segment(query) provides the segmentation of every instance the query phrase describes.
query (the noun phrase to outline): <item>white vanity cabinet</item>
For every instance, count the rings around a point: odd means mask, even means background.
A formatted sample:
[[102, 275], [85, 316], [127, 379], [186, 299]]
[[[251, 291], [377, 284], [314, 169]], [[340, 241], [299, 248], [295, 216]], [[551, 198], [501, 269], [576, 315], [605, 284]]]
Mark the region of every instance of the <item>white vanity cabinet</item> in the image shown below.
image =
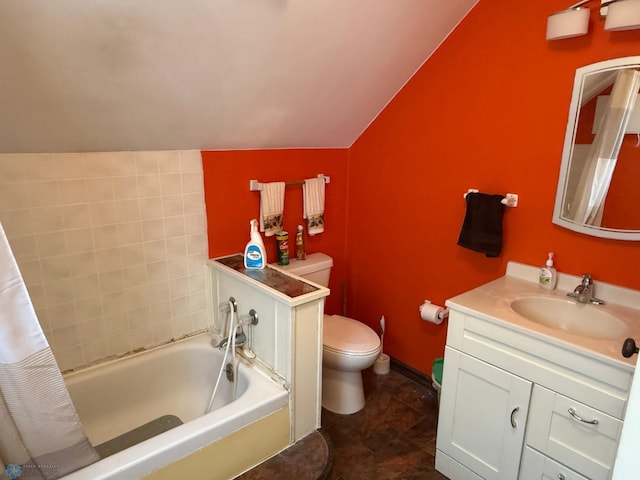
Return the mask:
[[525, 425], [532, 386], [531, 382], [451, 348], [446, 347], [443, 377], [447, 383], [447, 389], [442, 390], [439, 421], [438, 446], [443, 453], [481, 476], [465, 476], [461, 478], [481, 478], [486, 479], [517, 478], [525, 430]]
[[[452, 480], [610, 480], [615, 460], [633, 368], [580, 348], [575, 348], [511, 323], [475, 307], [483, 302], [481, 289], [448, 300], [450, 311], [443, 375], [437, 439], [436, 469]], [[497, 301], [501, 309], [505, 302]]]

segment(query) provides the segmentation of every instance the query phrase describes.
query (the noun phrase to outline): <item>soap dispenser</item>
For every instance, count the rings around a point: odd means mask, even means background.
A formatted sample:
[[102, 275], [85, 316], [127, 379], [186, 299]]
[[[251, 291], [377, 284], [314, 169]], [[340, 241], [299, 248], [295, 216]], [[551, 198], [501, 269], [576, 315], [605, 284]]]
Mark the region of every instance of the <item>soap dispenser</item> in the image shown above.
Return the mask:
[[552, 290], [555, 289], [557, 282], [557, 272], [554, 266], [554, 260], [553, 262], [554, 252], [548, 252], [548, 258], [545, 265], [540, 270], [539, 282], [541, 287], [548, 290]]
[[247, 244], [244, 253], [244, 265], [246, 269], [263, 269], [267, 261], [264, 244], [261, 236], [258, 230], [258, 223], [256, 219], [252, 219], [250, 222], [250, 240]]

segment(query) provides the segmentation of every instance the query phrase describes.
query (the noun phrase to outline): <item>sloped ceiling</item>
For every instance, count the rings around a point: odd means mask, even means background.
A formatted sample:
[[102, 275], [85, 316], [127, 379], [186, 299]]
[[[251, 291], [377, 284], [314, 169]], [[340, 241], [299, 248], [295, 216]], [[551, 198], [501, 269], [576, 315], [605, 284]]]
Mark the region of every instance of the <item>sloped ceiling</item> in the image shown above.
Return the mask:
[[475, 4], [475, 0], [8, 0], [0, 2], [0, 153], [196, 149], [303, 148], [348, 148]]

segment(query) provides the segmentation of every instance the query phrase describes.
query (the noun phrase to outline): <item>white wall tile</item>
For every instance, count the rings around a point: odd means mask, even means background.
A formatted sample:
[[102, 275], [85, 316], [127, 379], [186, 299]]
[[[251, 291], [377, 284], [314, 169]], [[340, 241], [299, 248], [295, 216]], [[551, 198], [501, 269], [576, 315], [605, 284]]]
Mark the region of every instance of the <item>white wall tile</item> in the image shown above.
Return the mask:
[[112, 247], [118, 245], [118, 230], [116, 225], [104, 225], [95, 227], [92, 230], [94, 240], [94, 244], [97, 249]]
[[101, 285], [100, 280], [97, 274], [92, 274], [88, 275], [72, 277], [74, 294], [76, 300], [84, 299], [89, 297], [93, 299], [95, 297], [96, 293], [100, 291]]
[[68, 251], [77, 253], [91, 251], [94, 249], [93, 234], [91, 228], [80, 228], [76, 229], [68, 229], [64, 232], [65, 234]]
[[135, 157], [136, 173], [140, 175], [141, 174], [151, 174], [159, 172], [158, 165], [158, 161], [156, 152], [136, 152]]
[[162, 218], [156, 218], [158, 219], [145, 220], [141, 222], [142, 229], [144, 241], [151, 241], [165, 239], [164, 222]]
[[161, 195], [160, 176], [157, 174], [147, 174], [143, 175], [136, 176], [138, 193], [139, 197], [159, 196]]
[[145, 197], [139, 199], [140, 217], [142, 220], [147, 219], [162, 218], [163, 216], [162, 198], [159, 195], [154, 197]]
[[13, 253], [19, 264], [23, 261], [26, 261], [39, 258], [38, 257], [36, 240], [34, 235], [26, 235], [13, 237], [8, 230], [4, 230], [10, 240]]
[[178, 153], [180, 161], [180, 167], [182, 172], [201, 172], [201, 156], [199, 151], [195, 150], [191, 150], [189, 151], [182, 151]]
[[[0, 183], [1, 186], [0, 191], [0, 210], [5, 211], [20, 208], [26, 208], [29, 204], [29, 190], [24, 182], [20, 182], [18, 183]], [[6, 179], [0, 179], [1, 182]]]
[[126, 264], [122, 257], [122, 247], [117, 246], [110, 248], [98, 249], [94, 250], [94, 253], [96, 261], [96, 268], [98, 272], [107, 271], [119, 268]]
[[165, 217], [164, 220], [165, 235], [167, 238], [172, 237], [180, 236], [186, 234], [185, 219], [181, 216], [174, 216], [170, 217]]
[[85, 180], [86, 184], [88, 199], [91, 202], [98, 202], [111, 201], [115, 199], [115, 195], [114, 195], [111, 177], [98, 177], [94, 178], [88, 178]]
[[41, 207], [31, 209], [31, 214], [33, 222], [33, 233], [40, 233], [60, 230], [64, 230], [64, 223], [62, 211], [62, 207], [57, 205]]
[[121, 177], [112, 177], [112, 184], [114, 196], [115, 199], [138, 199], [137, 181], [135, 176], [123, 176]]
[[88, 204], [84, 203], [79, 204], [65, 205], [61, 207], [64, 225], [65, 229], [87, 227], [91, 225], [91, 212]]
[[142, 227], [140, 222], [128, 222], [126, 223], [119, 223], [117, 226], [119, 243], [120, 245], [135, 244], [139, 243], [143, 240], [143, 236]]
[[35, 310], [62, 369], [70, 369], [103, 358], [165, 341], [202, 328], [208, 325], [203, 272], [207, 258], [201, 158], [199, 151], [113, 152], [58, 154], [0, 154], [0, 218], [26, 282]]
[[41, 257], [46, 257], [59, 255], [67, 253], [66, 240], [65, 231], [55, 231], [53, 232], [49, 232], [36, 235], [36, 240], [38, 255]]
[[182, 195], [163, 195], [162, 200], [163, 213], [165, 217], [182, 216], [184, 212], [184, 204]]
[[83, 355], [82, 346], [78, 345], [66, 348], [62, 347], [55, 348], [52, 346], [60, 371], [66, 371], [84, 364], [87, 363]]
[[102, 320], [98, 317], [102, 317], [103, 313], [101, 301], [100, 297], [96, 295], [75, 300], [76, 315], [79, 321], [87, 321], [95, 319]]
[[42, 280], [43, 283], [48, 284], [60, 281], [62, 279], [69, 279], [72, 275], [72, 271], [68, 256], [51, 256], [47, 257], [40, 258]]
[[28, 188], [29, 192], [29, 205], [32, 207], [38, 207], [52, 205], [56, 205], [60, 203], [60, 200], [58, 190], [58, 183], [53, 180], [49, 181], [46, 181], [30, 183]]
[[80, 251], [68, 255], [69, 265], [72, 276], [83, 276], [97, 272], [96, 259], [96, 253], [93, 251]]
[[103, 337], [97, 337], [99, 338], [91, 339], [87, 340], [82, 343], [82, 349], [83, 361], [86, 363], [90, 363], [97, 360], [105, 358], [109, 355], [109, 351], [107, 345], [106, 339]]
[[34, 229], [32, 218], [32, 213], [30, 209], [19, 209], [15, 210], [4, 211], [2, 214], [2, 223], [7, 236], [14, 238], [31, 234], [33, 233]]
[[[27, 181], [27, 170], [25, 167], [24, 162], [12, 155], [2, 155], [0, 158], [0, 171], [2, 174], [0, 177], [0, 184], [9, 184]], [[179, 168], [179, 163], [176, 161], [176, 167]]]

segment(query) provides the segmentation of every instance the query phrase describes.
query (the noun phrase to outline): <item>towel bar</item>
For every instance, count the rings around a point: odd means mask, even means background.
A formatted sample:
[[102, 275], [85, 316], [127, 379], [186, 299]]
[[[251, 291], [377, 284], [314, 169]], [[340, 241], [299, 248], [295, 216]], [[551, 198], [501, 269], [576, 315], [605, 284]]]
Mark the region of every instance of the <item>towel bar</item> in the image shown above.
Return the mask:
[[[257, 180], [250, 180], [250, 191], [258, 191], [262, 190], [262, 183]], [[284, 184], [288, 186], [291, 185], [300, 185], [304, 184], [304, 180], [296, 180], [294, 181], [288, 181]], [[327, 176], [321, 173], [317, 175], [317, 178], [321, 178], [325, 180], [325, 184], [330, 184], [330, 176]]]
[[[502, 204], [509, 207], [517, 207], [518, 203], [518, 194], [507, 193], [505, 196], [501, 201]], [[480, 191], [477, 189], [468, 189], [468, 190], [463, 196], [465, 199], [467, 195], [469, 193], [477, 193]]]

